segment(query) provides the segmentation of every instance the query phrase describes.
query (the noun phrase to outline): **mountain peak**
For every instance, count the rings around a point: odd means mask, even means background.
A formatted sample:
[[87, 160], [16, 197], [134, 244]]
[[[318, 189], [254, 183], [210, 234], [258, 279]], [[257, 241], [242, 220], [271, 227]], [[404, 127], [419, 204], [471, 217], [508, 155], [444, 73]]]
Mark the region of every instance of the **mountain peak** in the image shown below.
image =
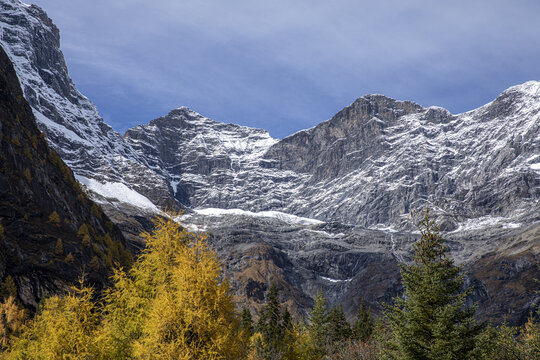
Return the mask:
[[174, 109], [169, 112], [170, 113], [175, 112], [190, 113], [194, 113], [198, 115], [200, 115], [200, 114], [194, 111], [188, 107], [186, 106], [181, 106], [179, 107]]
[[410, 101], [401, 101], [379, 94], [369, 94], [356, 99], [352, 104], [342, 110], [333, 117], [336, 118], [340, 118], [344, 116], [349, 117], [351, 116], [365, 119], [366, 120], [376, 117], [383, 121], [394, 120], [405, 114], [417, 113], [426, 110], [420, 105]]
[[202, 119], [209, 120], [213, 122], [213, 120], [209, 119], [197, 112], [186, 106], [181, 106], [177, 108], [172, 110], [168, 113], [166, 117], [176, 117], [180, 116], [187, 119], [188, 120], [196, 119], [198, 120]]
[[509, 93], [519, 93], [533, 97], [540, 97], [540, 81], [532, 80], [521, 84], [513, 86], [502, 92], [501, 95]]

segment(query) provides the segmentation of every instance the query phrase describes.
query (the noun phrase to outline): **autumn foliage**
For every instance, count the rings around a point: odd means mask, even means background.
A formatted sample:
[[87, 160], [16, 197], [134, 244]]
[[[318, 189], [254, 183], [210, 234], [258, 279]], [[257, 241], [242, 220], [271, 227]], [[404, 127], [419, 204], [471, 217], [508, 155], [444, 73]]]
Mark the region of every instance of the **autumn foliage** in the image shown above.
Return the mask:
[[[220, 264], [214, 251], [209, 248], [203, 235], [196, 235], [188, 232], [170, 217], [156, 219], [154, 233], [145, 235], [147, 247], [129, 271], [117, 269], [113, 277], [114, 285], [106, 293], [103, 301], [97, 302], [92, 290], [83, 286], [73, 288], [72, 292], [63, 297], [53, 296], [45, 300], [42, 307], [33, 320], [27, 322], [19, 333], [11, 337], [11, 341], [4, 341], [8, 350], [4, 355], [9, 359], [235, 359], [244, 357], [246, 347], [240, 332], [239, 318], [230, 294], [228, 282], [223, 278]], [[10, 330], [11, 323], [7, 322], [5, 334]]]

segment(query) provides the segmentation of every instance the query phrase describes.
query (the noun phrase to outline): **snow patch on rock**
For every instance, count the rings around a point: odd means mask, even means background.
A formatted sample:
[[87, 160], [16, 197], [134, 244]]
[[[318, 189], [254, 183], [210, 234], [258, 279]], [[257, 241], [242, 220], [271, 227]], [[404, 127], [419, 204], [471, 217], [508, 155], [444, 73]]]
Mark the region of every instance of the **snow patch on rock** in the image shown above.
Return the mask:
[[244, 216], [264, 218], [272, 218], [277, 219], [284, 222], [292, 224], [305, 225], [317, 225], [324, 224], [324, 222], [319, 220], [309, 218], [301, 217], [277, 211], [267, 211], [255, 212], [238, 209], [230, 209], [208, 208], [203, 209], [197, 209], [193, 210], [199, 215], [212, 216], [220, 217], [229, 215]]
[[148, 198], [133, 190], [127, 187], [125, 184], [116, 182], [106, 182], [102, 183], [94, 179], [83, 177], [85, 176], [76, 175], [77, 180], [84, 185], [91, 191], [109, 200], [111, 199], [115, 199], [120, 202], [126, 203], [144, 210], [156, 213], [160, 213], [160, 211]]

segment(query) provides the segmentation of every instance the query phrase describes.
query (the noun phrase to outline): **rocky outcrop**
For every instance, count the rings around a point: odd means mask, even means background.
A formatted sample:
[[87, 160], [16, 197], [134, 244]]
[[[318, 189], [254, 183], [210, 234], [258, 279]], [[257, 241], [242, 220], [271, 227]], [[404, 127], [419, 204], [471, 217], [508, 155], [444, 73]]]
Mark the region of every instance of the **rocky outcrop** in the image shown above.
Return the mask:
[[423, 108], [408, 102], [399, 102], [380, 96], [368, 96], [361, 98], [329, 120], [311, 129], [292, 135], [273, 146], [264, 157], [272, 167], [310, 174], [306, 182], [298, 187], [297, 194], [283, 210], [299, 215], [371, 226], [379, 224], [410, 230], [414, 214], [427, 204], [436, 209], [439, 215], [445, 215], [445, 231], [456, 230], [461, 222], [485, 216], [498, 216], [512, 221], [530, 223], [539, 220], [530, 209], [535, 206], [539, 195], [540, 176], [537, 157], [539, 153], [537, 135], [540, 131], [540, 83], [532, 81], [509, 89], [488, 105], [464, 114], [454, 115], [441, 108]]
[[274, 190], [274, 186], [266, 186], [272, 184], [283, 184], [288, 188], [293, 187], [292, 179], [297, 177], [294, 173], [269, 171], [259, 166], [259, 161], [269, 147], [276, 142], [266, 131], [232, 124], [219, 123], [205, 117], [185, 107], [181, 107], [172, 111], [166, 116], [153, 120], [147, 125], [141, 125], [127, 131], [125, 137], [128, 143], [146, 157], [153, 168], [159, 168], [170, 186], [170, 190], [177, 200], [188, 207], [197, 207], [211, 205], [215, 207], [228, 208], [235, 207], [255, 209], [263, 209], [269, 207], [264, 201], [279, 202], [270, 192]]
[[69, 168], [49, 146], [43, 135], [37, 128], [32, 110], [24, 98], [15, 71], [5, 52], [0, 47], [0, 248], [0, 278], [12, 277], [18, 289], [18, 297], [25, 306], [35, 310], [41, 298], [47, 295], [63, 292], [73, 284], [85, 273], [88, 281], [99, 289], [107, 283], [113, 261], [129, 265], [131, 255], [124, 249], [125, 241], [121, 233], [102, 211], [100, 207], [87, 198]]

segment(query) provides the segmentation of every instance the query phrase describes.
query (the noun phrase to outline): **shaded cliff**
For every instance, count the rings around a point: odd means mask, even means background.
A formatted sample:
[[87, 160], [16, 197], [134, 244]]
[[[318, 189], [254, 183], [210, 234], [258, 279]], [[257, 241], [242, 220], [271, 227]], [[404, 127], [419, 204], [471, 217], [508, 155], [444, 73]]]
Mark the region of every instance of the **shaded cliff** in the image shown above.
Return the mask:
[[12, 64], [4, 51], [0, 49], [0, 250], [0, 278], [11, 276], [15, 281], [20, 299], [25, 306], [35, 309], [40, 299], [47, 294], [62, 292], [79, 278], [84, 272], [92, 285], [102, 287], [107, 281], [109, 271], [114, 262], [129, 265], [131, 257], [124, 247], [125, 241], [121, 233], [103, 212], [99, 206], [87, 198], [69, 168], [48, 145], [44, 135], [37, 128], [32, 110], [25, 100]]

